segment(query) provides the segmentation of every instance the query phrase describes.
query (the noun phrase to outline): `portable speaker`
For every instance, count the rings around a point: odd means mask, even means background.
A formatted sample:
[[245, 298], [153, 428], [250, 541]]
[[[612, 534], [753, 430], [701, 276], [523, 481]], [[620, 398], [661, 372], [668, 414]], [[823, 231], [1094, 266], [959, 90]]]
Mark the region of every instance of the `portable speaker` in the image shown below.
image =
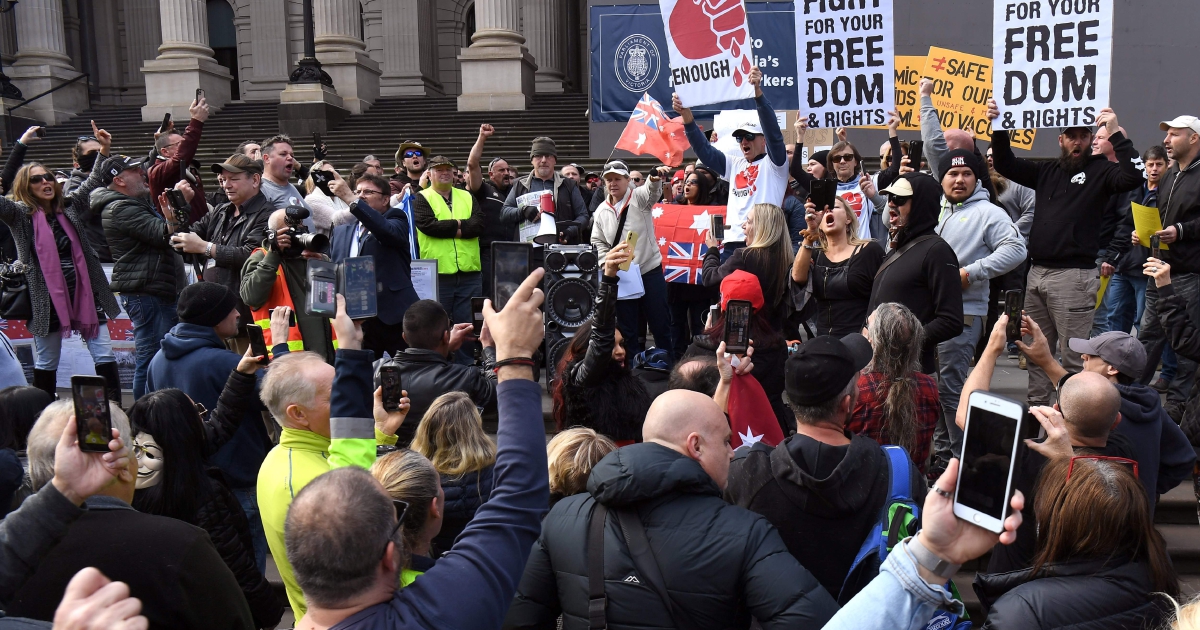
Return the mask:
[[546, 272], [543, 282], [546, 296], [544, 306], [546, 337], [545, 351], [546, 355], [547, 385], [551, 384], [557, 375], [556, 370], [576, 330], [589, 320], [594, 309], [599, 284], [598, 267], [598, 255], [593, 245], [547, 245], [545, 249], [544, 267]]

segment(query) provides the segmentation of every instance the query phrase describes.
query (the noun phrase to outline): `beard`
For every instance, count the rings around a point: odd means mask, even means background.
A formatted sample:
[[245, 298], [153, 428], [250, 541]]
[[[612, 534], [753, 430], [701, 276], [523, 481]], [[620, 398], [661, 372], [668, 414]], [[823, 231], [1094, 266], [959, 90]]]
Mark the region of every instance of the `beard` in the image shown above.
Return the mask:
[[1092, 149], [1090, 145], [1086, 145], [1079, 156], [1075, 157], [1070, 154], [1066, 148], [1062, 148], [1060, 157], [1058, 161], [1061, 168], [1068, 173], [1073, 174], [1082, 171], [1086, 163], [1092, 155]]

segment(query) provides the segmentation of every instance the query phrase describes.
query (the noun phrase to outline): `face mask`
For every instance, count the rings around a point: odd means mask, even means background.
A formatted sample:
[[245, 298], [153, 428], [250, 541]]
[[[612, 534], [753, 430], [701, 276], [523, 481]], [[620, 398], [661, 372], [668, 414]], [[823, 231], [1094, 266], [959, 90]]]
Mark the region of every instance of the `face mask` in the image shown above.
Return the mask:
[[92, 169], [100, 152], [96, 151], [83, 154], [79, 159], [79, 169], [84, 172], [90, 172]]
[[161, 480], [162, 471], [164, 464], [162, 450], [152, 435], [141, 431], [134, 438], [133, 443], [138, 466], [138, 471], [135, 489], [140, 490], [156, 486]]

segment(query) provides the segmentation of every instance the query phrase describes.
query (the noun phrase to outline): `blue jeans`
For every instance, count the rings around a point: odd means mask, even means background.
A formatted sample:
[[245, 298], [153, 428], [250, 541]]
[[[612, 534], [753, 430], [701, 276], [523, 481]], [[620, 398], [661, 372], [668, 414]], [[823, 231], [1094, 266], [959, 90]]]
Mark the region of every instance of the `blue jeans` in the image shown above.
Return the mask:
[[265, 574], [266, 562], [266, 557], [268, 550], [268, 546], [257, 503], [257, 491], [256, 486], [242, 489], [231, 489], [234, 495], [238, 501], [249, 523], [250, 531], [253, 543], [253, 550], [256, 564], [260, 572]]
[[[38, 370], [57, 370], [59, 363], [63, 338], [59, 331], [54, 331], [44, 337], [34, 337], [34, 368]], [[106, 324], [100, 324], [98, 337], [84, 341], [92, 357], [94, 364], [115, 363], [116, 359], [111, 347], [110, 333]]]
[[154, 296], [145, 294], [121, 294], [121, 301], [134, 327], [135, 355], [136, 362], [133, 380], [133, 395], [135, 400], [141, 398], [146, 392], [147, 371], [149, 363], [160, 347], [160, 342], [178, 321], [176, 302], [166, 302]]
[[[438, 297], [440, 302], [449, 315], [452, 323], [472, 323], [471, 298], [476, 297], [483, 297], [482, 276], [481, 272], [461, 272], [452, 274], [441, 274], [438, 278]], [[475, 342], [463, 343], [455, 358], [457, 363], [468, 365], [473, 364], [472, 347]]]
[[1107, 329], [1113, 331], [1130, 332], [1134, 325], [1140, 326], [1145, 304], [1145, 291], [1148, 278], [1144, 276], [1131, 276], [1119, 273], [1115, 273], [1111, 278], [1103, 302], [1108, 310], [1108, 320]]
[[[961, 391], [966, 378], [970, 371], [976, 345], [984, 328], [986, 316], [968, 316], [971, 320], [960, 335], [950, 340], [938, 344], [939, 374], [939, 397], [943, 412], [937, 423], [934, 433], [933, 458], [935, 465], [934, 469], [943, 469], [951, 457], [961, 457], [963, 432], [955, 422]], [[923, 462], [916, 462], [919, 466]]]
[[641, 298], [618, 301], [616, 307], [617, 325], [624, 339], [627, 352], [632, 356], [642, 350], [638, 343], [638, 334], [641, 329], [641, 316], [645, 316], [656, 347], [665, 350], [668, 357], [674, 358], [671, 331], [666, 282], [660, 265], [642, 274], [642, 278], [645, 294]]

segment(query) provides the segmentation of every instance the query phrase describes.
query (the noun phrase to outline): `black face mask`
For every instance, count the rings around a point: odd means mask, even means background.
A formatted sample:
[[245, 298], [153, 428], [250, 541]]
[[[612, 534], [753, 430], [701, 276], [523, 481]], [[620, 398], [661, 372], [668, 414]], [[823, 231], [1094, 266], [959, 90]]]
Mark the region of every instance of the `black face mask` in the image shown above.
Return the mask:
[[98, 150], [83, 154], [79, 159], [79, 169], [84, 172], [90, 172], [93, 168], [99, 154]]

